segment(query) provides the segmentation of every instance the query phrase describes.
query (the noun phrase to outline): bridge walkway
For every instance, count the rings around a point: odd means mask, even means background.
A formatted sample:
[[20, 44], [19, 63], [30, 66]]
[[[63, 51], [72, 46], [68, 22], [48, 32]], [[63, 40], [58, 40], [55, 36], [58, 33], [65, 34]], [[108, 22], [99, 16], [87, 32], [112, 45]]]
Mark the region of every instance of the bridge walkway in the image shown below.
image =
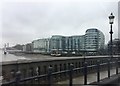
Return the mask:
[[[88, 74], [87, 81], [88, 79], [87, 84], [93, 83], [91, 82], [96, 82], [97, 78], [97, 73], [90, 73], [92, 74]], [[84, 76], [78, 76], [80, 77], [73, 78], [73, 84], [84, 84]], [[103, 79], [108, 77], [108, 71], [101, 71], [100, 74], [100, 79]], [[66, 81], [61, 81], [54, 84], [69, 84], [69, 80], [64, 80]], [[115, 74], [116, 74], [116, 69], [114, 68], [110, 70], [110, 72], [111, 74], [110, 73], [111, 76]], [[120, 67], [118, 70], [120, 74]]]

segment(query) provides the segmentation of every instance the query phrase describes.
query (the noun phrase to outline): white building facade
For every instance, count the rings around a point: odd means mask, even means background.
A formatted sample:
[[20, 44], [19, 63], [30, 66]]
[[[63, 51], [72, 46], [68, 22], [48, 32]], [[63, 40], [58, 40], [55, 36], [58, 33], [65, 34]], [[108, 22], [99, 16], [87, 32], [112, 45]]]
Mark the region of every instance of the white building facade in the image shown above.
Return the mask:
[[41, 39], [35, 40], [32, 42], [33, 48], [33, 52], [40, 53], [46, 53], [50, 52], [50, 39], [48, 38], [44, 39]]

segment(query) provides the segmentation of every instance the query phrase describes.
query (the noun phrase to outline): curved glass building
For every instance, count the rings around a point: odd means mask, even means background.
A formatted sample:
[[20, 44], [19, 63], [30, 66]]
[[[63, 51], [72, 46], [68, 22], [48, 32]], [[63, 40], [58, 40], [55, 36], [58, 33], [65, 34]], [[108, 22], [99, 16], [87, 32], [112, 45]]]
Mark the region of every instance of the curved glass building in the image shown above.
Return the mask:
[[51, 38], [47, 39], [43, 39], [35, 40], [33, 43], [34, 46], [33, 47], [34, 50], [32, 51], [37, 52], [41, 52], [53, 54], [67, 54], [71, 55], [69, 54], [80, 55], [84, 53], [84, 52], [91, 53], [96, 53], [99, 49], [103, 49], [104, 48], [105, 38], [103, 33], [99, 30], [95, 28], [90, 28], [92, 29], [87, 29], [85, 35], [79, 35], [69, 36], [53, 35]]
[[99, 50], [97, 49], [101, 49], [104, 48], [105, 38], [103, 33], [99, 30], [95, 28], [90, 28], [92, 29], [88, 29], [86, 30], [85, 39], [85, 47], [86, 51], [92, 51], [90, 52], [94, 51], [92, 52]]

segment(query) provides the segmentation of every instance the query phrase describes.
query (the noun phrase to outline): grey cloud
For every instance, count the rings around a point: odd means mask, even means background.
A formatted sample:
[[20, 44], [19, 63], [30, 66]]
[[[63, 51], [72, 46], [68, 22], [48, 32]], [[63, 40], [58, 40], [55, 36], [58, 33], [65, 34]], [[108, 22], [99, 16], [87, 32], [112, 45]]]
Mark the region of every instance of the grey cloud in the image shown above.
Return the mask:
[[[7, 41], [3, 41], [6, 42], [15, 41], [15, 43], [24, 43], [27, 41], [29, 41], [38, 38], [50, 37], [50, 36], [55, 34], [64, 35], [80, 35], [85, 34], [85, 30], [90, 28], [91, 27], [95, 27], [106, 33], [109, 31], [105, 29], [108, 27], [109, 30], [109, 26], [107, 19], [108, 21], [108, 16], [111, 11], [117, 14], [117, 7], [115, 2], [93, 2], [89, 3], [81, 2], [62, 2], [64, 3], [51, 2], [31, 3], [27, 2], [29, 3], [8, 3], [3, 5], [3, 9], [2, 14], [3, 14], [2, 23], [2, 28], [3, 28], [2, 32], [3, 34], [3, 38]], [[109, 34], [110, 33], [104, 35], [108, 38]], [[21, 41], [17, 40], [20, 39]], [[108, 42], [109, 39], [107, 39]]]

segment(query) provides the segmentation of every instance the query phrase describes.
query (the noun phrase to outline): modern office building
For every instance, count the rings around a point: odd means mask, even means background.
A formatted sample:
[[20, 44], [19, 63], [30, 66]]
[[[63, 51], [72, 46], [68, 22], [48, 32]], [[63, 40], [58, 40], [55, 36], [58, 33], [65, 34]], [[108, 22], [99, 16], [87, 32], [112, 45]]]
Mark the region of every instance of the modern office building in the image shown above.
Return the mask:
[[33, 46], [33, 52], [37, 52], [36, 53], [38, 52], [39, 53], [43, 51], [45, 51], [44, 48], [44, 39], [37, 39], [39, 40], [35, 40], [32, 42]]
[[80, 51], [84, 50], [85, 46], [84, 47], [85, 43], [85, 35], [81, 35], [79, 36], [71, 36], [72, 38], [72, 50], [75, 51]]
[[65, 37], [60, 35], [53, 35], [50, 40], [50, 52], [53, 54], [59, 54], [64, 52], [65, 48]]
[[82, 35], [84, 36], [65, 36], [67, 37], [63, 36], [54, 35], [53, 37], [52, 35], [51, 42], [51, 53], [55, 53], [53, 54], [57, 53], [62, 54], [76, 54], [80, 52], [80, 51], [84, 49], [84, 37], [86, 36]]
[[84, 50], [84, 46], [85, 42], [84, 44], [85, 40], [84, 41], [85, 37], [84, 39], [85, 36], [84, 35], [80, 36], [68, 36], [64, 37], [66, 36], [55, 35], [51, 37], [51, 44], [50, 42], [51, 49], [51, 53], [54, 54], [74, 54], [78, 53], [83, 50]]
[[33, 43], [28, 43], [24, 45], [23, 46], [23, 51], [26, 52], [32, 52], [33, 49], [32, 44]]
[[85, 39], [85, 50], [89, 52], [97, 52], [98, 49], [104, 48], [105, 39], [104, 35], [100, 30], [93, 28], [86, 30]]
[[51, 43], [51, 39], [50, 38], [46, 38], [45, 40], [44, 38], [45, 48], [44, 46], [45, 50], [45, 53], [48, 54], [50, 53], [51, 49], [50, 47]]
[[50, 51], [50, 39], [48, 38], [44, 39], [41, 39], [35, 40], [32, 42], [33, 48], [33, 52], [40, 53], [45, 53], [43, 54], [51, 52]]
[[73, 45], [72, 41], [72, 37], [71, 36], [69, 37], [65, 37], [65, 52], [69, 53], [72, 52], [72, 43]]
[[86, 34], [84, 35], [68, 36], [54, 35], [50, 38], [41, 39], [35, 40], [32, 42], [33, 46], [33, 52], [36, 52], [49, 54], [53, 55], [57, 54], [61, 55], [62, 54], [72, 54], [79, 55], [86, 51], [87, 52], [97, 52], [98, 49], [104, 48], [104, 44], [105, 40], [104, 36], [102, 32], [95, 28], [91, 28], [91, 29], [86, 30]]

